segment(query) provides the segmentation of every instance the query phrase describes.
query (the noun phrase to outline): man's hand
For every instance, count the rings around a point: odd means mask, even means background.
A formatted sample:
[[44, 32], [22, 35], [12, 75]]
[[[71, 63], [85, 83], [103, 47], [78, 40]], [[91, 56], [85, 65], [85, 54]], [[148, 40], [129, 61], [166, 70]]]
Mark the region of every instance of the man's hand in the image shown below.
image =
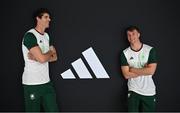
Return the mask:
[[33, 55], [29, 52], [28, 53], [28, 59], [32, 60], [37, 61]]
[[56, 51], [53, 45], [52, 45], [48, 48], [54, 53], [56, 53]]
[[57, 55], [56, 50], [52, 44], [49, 48], [52, 52], [53, 53], [49, 61], [50, 62], [57, 61]]

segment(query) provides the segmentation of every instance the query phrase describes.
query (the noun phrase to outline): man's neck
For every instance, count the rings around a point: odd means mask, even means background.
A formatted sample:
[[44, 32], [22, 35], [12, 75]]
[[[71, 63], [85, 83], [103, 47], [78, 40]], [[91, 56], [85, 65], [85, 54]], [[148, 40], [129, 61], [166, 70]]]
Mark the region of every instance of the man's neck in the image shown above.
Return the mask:
[[36, 26], [35, 29], [36, 31], [43, 35], [45, 32], [45, 28], [40, 26]]
[[138, 42], [131, 44], [130, 45], [131, 48], [135, 51], [139, 51], [141, 49], [142, 45], [142, 44], [139, 40]]

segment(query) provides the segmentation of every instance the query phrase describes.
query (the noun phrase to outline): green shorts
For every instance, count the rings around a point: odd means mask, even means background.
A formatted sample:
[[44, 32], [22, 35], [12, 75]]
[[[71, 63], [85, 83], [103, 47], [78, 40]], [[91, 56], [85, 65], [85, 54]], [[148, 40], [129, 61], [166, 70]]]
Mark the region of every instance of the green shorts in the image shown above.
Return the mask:
[[42, 106], [44, 111], [51, 112], [58, 112], [58, 108], [56, 102], [56, 97], [55, 92], [53, 86], [54, 85], [50, 82], [48, 82], [48, 83], [40, 85], [23, 85], [24, 89], [25, 108], [25, 111], [30, 112], [39, 112], [41, 110], [41, 106]]
[[138, 111], [147, 112], [154, 112], [155, 110], [155, 106], [156, 102], [155, 95], [153, 96], [144, 96], [136, 93], [132, 91], [129, 91], [128, 94], [128, 111], [131, 112], [140, 112]]

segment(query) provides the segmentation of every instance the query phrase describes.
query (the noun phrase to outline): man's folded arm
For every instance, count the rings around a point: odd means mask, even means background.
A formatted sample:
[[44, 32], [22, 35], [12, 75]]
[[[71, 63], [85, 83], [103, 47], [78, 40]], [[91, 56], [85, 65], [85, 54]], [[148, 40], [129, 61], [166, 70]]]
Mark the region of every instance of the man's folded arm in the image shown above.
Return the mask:
[[43, 63], [47, 62], [51, 60], [53, 55], [53, 53], [50, 49], [47, 53], [42, 53], [42, 52], [39, 46], [34, 46], [36, 47], [32, 47], [29, 51], [31, 55], [32, 53], [32, 55], [36, 60], [37, 61], [41, 63]]

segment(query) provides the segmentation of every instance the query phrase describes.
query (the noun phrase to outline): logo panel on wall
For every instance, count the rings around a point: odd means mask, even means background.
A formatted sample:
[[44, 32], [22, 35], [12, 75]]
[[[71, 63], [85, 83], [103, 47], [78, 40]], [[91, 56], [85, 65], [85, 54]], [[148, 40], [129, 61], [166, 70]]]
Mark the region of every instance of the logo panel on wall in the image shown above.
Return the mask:
[[[95, 78], [102, 79], [108, 79], [110, 78], [108, 74], [102, 64], [94, 51], [92, 47], [89, 48], [83, 52], [82, 53], [82, 54], [84, 58], [87, 62], [87, 63], [91, 69], [95, 76], [92, 76], [82, 59], [80, 58], [73, 62], [71, 64], [76, 73], [78, 77], [78, 78], [83, 79], [91, 79]], [[65, 72], [61, 73], [61, 77], [64, 79], [75, 79], [77, 78], [74, 74], [71, 69], [66, 70]]]

